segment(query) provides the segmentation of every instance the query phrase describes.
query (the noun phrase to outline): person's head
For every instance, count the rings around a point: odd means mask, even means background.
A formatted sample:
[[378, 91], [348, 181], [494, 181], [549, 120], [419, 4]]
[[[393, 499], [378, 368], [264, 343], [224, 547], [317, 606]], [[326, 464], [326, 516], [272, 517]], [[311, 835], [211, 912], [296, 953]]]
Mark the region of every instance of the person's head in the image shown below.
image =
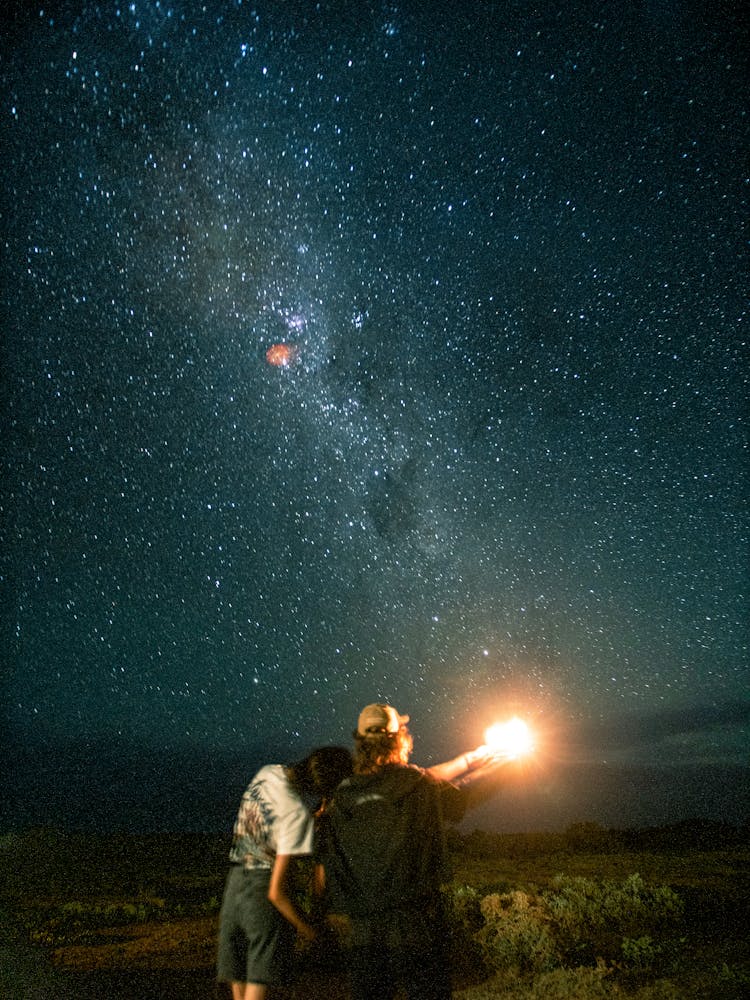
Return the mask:
[[413, 746], [413, 741], [407, 727], [409, 716], [401, 716], [390, 704], [374, 703], [365, 707], [360, 713], [357, 728], [354, 733], [355, 747], [354, 771], [360, 774], [372, 773], [388, 764], [407, 765]]
[[291, 784], [300, 794], [320, 802], [330, 797], [335, 789], [344, 779], [352, 774], [353, 768], [352, 755], [348, 749], [338, 746], [325, 746], [314, 749], [306, 758], [288, 768]]

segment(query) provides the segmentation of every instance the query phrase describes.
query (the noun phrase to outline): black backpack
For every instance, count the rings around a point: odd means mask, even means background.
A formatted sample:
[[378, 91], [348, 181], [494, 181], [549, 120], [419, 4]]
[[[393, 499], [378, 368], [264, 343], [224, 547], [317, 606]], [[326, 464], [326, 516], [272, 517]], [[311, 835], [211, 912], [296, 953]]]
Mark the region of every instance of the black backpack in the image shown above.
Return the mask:
[[389, 765], [372, 775], [356, 775], [346, 780], [337, 790], [330, 808], [319, 824], [316, 837], [316, 860], [324, 866], [330, 906], [336, 912], [363, 917], [411, 905], [436, 891], [446, 875], [445, 844], [442, 823], [441, 790], [457, 791], [454, 787], [433, 779], [417, 768]]

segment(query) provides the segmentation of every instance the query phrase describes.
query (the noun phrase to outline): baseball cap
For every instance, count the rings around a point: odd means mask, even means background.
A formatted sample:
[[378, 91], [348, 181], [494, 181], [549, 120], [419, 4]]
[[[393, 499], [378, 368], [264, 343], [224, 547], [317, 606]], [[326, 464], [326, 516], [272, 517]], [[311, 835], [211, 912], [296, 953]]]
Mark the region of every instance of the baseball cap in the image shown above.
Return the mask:
[[375, 735], [384, 733], [391, 734], [397, 733], [402, 725], [406, 725], [409, 721], [409, 715], [401, 715], [390, 705], [378, 703], [372, 703], [363, 708], [359, 715], [357, 731], [360, 736]]

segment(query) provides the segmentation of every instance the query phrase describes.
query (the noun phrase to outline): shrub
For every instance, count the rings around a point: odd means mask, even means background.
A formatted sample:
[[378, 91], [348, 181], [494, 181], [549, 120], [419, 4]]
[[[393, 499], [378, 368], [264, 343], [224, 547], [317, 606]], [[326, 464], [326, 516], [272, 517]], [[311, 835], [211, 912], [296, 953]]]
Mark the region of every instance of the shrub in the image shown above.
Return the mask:
[[501, 974], [484, 983], [459, 990], [455, 993], [456, 1000], [683, 1000], [683, 995], [674, 984], [665, 979], [642, 987], [634, 992], [625, 992], [614, 979], [613, 970], [601, 962], [595, 967], [562, 968], [524, 978], [509, 974]]
[[463, 966], [471, 965], [481, 967], [483, 958], [477, 935], [484, 923], [480, 906], [480, 895], [477, 889], [468, 885], [451, 884], [443, 888], [443, 898], [447, 922], [450, 931], [451, 947], [456, 963]]
[[665, 950], [655, 943], [652, 937], [648, 935], [644, 935], [636, 939], [624, 937], [621, 945], [623, 961], [628, 968], [637, 972], [646, 972], [652, 969], [658, 956]]
[[750, 970], [745, 968], [730, 966], [725, 963], [717, 971], [717, 982], [720, 987], [723, 1000], [742, 1000], [750, 995]]
[[483, 921], [480, 904], [480, 894], [477, 889], [469, 885], [451, 884], [443, 888], [443, 898], [446, 915], [452, 930], [467, 934], [472, 936], [482, 927]]
[[457, 1000], [611, 1000], [622, 995], [616, 985], [611, 983], [611, 970], [600, 964], [593, 968], [583, 967], [571, 969], [558, 969], [523, 978], [509, 973], [497, 975], [494, 979], [480, 985], [469, 987], [456, 993]]
[[668, 980], [660, 980], [643, 986], [632, 995], [632, 1000], [683, 1000], [684, 993]]
[[[22, 919], [31, 940], [39, 944], [58, 945], [72, 941], [80, 941], [82, 936], [88, 936], [105, 928], [118, 927], [155, 921], [163, 922], [183, 915], [185, 907], [180, 904], [168, 905], [163, 898], [153, 897], [128, 901], [70, 901], [32, 906], [25, 911]], [[205, 904], [191, 908], [191, 912], [212, 913], [218, 904], [215, 899]]]
[[609, 1000], [613, 995], [609, 988], [607, 980], [612, 973], [602, 962], [595, 967], [581, 967], [569, 969], [558, 969], [538, 976], [527, 994], [529, 1000]]
[[[610, 961], [625, 959], [632, 964], [644, 966], [648, 957], [650, 964], [663, 949], [655, 944], [653, 936], [681, 919], [684, 907], [680, 898], [668, 887], [648, 887], [640, 876], [635, 873], [620, 883], [609, 880], [597, 881], [579, 877], [559, 876], [553, 880], [553, 889], [545, 897], [560, 949], [569, 960], [575, 962], [590, 962], [600, 956]], [[623, 944], [627, 940], [627, 954], [623, 954]]]
[[[511, 969], [529, 973], [549, 972], [557, 968], [593, 967], [600, 960], [631, 974], [640, 975], [653, 972], [658, 963], [674, 948], [674, 939], [664, 934], [682, 915], [682, 901], [667, 887], [648, 888], [637, 874], [620, 883], [559, 876], [548, 891], [513, 891], [486, 895], [478, 903], [482, 924], [474, 935], [481, 947], [484, 960], [492, 971], [501, 972]], [[460, 918], [464, 935], [477, 924], [477, 896], [465, 888], [453, 897], [453, 909], [449, 911], [455, 922]]]
[[616, 850], [618, 846], [618, 836], [616, 832], [606, 829], [594, 822], [581, 822], [573, 824], [566, 829], [564, 836], [566, 848], [575, 853], [602, 853]]
[[554, 968], [560, 959], [553, 939], [548, 930], [548, 917], [540, 900], [520, 891], [488, 895], [481, 902], [481, 912], [485, 922], [477, 935], [485, 960], [490, 967], [496, 970], [516, 968], [522, 971], [542, 971]]

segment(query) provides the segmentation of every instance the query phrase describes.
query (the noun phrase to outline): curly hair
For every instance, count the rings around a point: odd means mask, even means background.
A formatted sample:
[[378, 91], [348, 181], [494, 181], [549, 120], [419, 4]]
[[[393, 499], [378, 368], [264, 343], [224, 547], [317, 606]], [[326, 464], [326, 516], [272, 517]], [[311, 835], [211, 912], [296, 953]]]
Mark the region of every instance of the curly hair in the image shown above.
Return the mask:
[[413, 746], [413, 741], [411, 735], [406, 727], [402, 726], [396, 733], [378, 732], [363, 736], [356, 731], [353, 734], [355, 743], [354, 762], [354, 774], [370, 774], [389, 764], [407, 765]]

